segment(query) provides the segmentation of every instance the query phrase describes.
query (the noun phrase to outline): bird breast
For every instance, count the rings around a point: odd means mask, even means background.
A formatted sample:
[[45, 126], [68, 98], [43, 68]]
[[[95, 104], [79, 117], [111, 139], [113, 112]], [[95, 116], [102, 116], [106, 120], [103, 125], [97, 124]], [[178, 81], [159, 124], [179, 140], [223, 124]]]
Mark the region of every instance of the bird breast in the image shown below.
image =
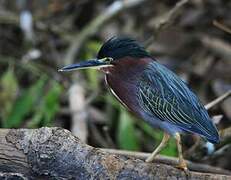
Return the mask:
[[117, 99], [119, 101], [126, 107], [137, 115], [139, 116], [140, 104], [139, 106], [137, 94], [138, 90], [138, 83], [141, 75], [146, 66], [146, 63], [141, 60], [131, 59], [127, 58], [129, 59], [117, 60], [118, 63], [108, 69], [106, 75], [105, 79], [106, 83], [109, 87], [109, 88], [112, 93]]

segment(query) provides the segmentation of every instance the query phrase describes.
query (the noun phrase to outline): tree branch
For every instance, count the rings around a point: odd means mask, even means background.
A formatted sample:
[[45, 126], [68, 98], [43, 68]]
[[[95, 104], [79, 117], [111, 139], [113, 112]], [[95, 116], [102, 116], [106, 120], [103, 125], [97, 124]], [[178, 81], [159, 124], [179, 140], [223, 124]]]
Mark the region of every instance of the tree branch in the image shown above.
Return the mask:
[[206, 110], [207, 109], [208, 110], [219, 103], [223, 101], [231, 95], [231, 90], [228, 91], [214, 100], [210, 102], [204, 106]]
[[196, 172], [190, 171], [190, 177], [186, 177], [185, 173], [178, 169], [168, 165], [155, 163], [146, 163], [142, 160], [128, 157], [123, 155], [115, 155], [90, 146], [83, 143], [76, 137], [72, 135], [69, 131], [59, 128], [41, 128], [39, 129], [14, 129], [10, 130], [2, 129], [0, 131], [0, 172], [9, 173], [13, 174], [17, 172], [16, 176], [21, 176], [30, 179], [36, 178], [47, 179], [110, 179], [153, 179], [153, 177], [159, 177], [171, 179], [173, 178], [190, 179], [230, 179], [231, 176]]
[[167, 12], [155, 18], [149, 23], [149, 26], [154, 26], [155, 32], [157, 33], [165, 27], [171, 24], [181, 11], [183, 6], [187, 3], [188, 3], [189, 0], [181, 0], [177, 2], [174, 7]]
[[228, 60], [229, 59], [231, 58], [231, 53], [230, 48], [231, 50], [231, 45], [227, 42], [226, 42], [221, 39], [212, 37], [205, 35], [198, 37], [200, 38], [203, 45], [209, 49], [213, 50], [211, 51], [217, 54], [223, 58]]
[[[231, 172], [220, 168], [204, 164], [196, 163], [189, 161], [187, 161], [188, 168], [192, 171], [194, 171], [208, 173], [224, 174], [231, 175]], [[136, 158], [144, 160], [149, 156], [152, 154], [148, 153], [138, 152], [124, 150], [110, 149], [106, 149], [102, 148], [102, 150], [108, 152], [112, 154], [123, 155], [130, 156], [128, 157]], [[178, 164], [178, 159], [174, 157], [171, 157], [160, 155], [157, 158], [156, 156], [155, 162], [162, 163], [160, 164], [165, 164], [173, 166], [177, 166]]]

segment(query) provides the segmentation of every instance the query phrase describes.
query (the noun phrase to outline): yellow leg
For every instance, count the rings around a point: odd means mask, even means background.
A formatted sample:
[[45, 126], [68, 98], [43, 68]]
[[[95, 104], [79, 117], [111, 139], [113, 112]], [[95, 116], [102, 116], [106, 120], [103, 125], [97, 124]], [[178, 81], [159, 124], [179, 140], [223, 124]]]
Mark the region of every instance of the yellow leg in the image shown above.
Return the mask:
[[176, 141], [178, 150], [179, 161], [179, 165], [176, 167], [181, 169], [183, 169], [181, 170], [187, 171], [187, 165], [183, 157], [182, 149], [181, 138], [179, 133], [176, 133], [175, 136]]
[[168, 134], [164, 132], [164, 135], [162, 140], [158, 147], [154, 150], [152, 154], [146, 159], [146, 162], [152, 162], [154, 160], [155, 156], [159, 154], [159, 153], [166, 145], [170, 137], [169, 134]]

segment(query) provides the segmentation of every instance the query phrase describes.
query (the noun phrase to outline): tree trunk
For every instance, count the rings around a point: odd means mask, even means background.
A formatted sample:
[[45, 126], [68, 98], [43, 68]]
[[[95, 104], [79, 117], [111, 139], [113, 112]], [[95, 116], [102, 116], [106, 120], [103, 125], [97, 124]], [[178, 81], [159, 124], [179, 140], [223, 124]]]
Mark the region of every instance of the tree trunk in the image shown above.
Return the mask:
[[128, 157], [123, 155], [116, 155], [90, 146], [83, 143], [76, 137], [72, 135], [69, 131], [59, 128], [42, 128], [38, 129], [11, 129], [13, 130], [3, 129], [0, 130], [0, 178], [37, 179], [116, 179], [160, 179], [158, 178], [181, 179], [231, 179], [231, 176], [207, 173], [191, 172], [188, 178], [183, 171], [168, 165], [153, 163], [146, 163], [142, 160]]

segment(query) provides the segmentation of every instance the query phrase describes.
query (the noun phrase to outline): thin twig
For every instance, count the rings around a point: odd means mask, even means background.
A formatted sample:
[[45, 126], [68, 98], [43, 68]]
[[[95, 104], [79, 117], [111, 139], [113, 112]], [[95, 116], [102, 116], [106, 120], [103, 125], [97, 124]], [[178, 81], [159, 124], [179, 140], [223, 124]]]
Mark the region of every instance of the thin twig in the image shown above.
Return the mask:
[[211, 108], [217, 104], [223, 101], [231, 95], [231, 90], [228, 91], [222, 95], [211, 102], [207, 104], [204, 106], [207, 110]]
[[[192, 161], [187, 161], [188, 167], [190, 170], [194, 171], [212, 173], [221, 174], [225, 174], [230, 175], [231, 173], [230, 171], [222, 169], [217, 167], [213, 167], [208, 165], [196, 163], [190, 162]], [[101, 150], [114, 154], [129, 156], [134, 158], [145, 159], [149, 156], [150, 156], [150, 153], [137, 152], [122, 150], [110, 149], [106, 149], [102, 148]], [[158, 156], [157, 158], [156, 156], [155, 162], [176, 166], [178, 163], [178, 159], [173, 157], [162, 156]]]
[[217, 150], [213, 153], [212, 158], [216, 158], [222, 156], [224, 156], [224, 154], [227, 154], [225, 153], [230, 152], [231, 148], [231, 144], [227, 144], [223, 146]]
[[75, 55], [78, 54], [80, 47], [83, 43], [87, 39], [92, 35], [95, 34], [104, 23], [109, 20], [113, 17], [121, 12], [122, 10], [130, 8], [135, 6], [141, 3], [146, 0], [118, 0], [114, 2], [109, 6], [109, 7], [98, 16], [94, 19], [81, 31], [74, 35], [73, 40], [70, 46], [67, 51], [66, 55], [64, 59], [65, 64], [69, 64], [73, 63]]
[[231, 29], [225, 25], [221, 23], [216, 20], [214, 20], [213, 23], [213, 25], [222, 30], [230, 34], [231, 34]]
[[150, 24], [150, 26], [154, 26], [156, 32], [158, 32], [165, 27], [170, 24], [171, 24], [178, 14], [183, 6], [184, 5], [190, 0], [182, 0], [178, 2], [177, 2], [175, 6], [170, 10], [166, 13], [162, 15], [161, 15], [153, 20]]
[[212, 37], [205, 35], [201, 36], [199, 36], [199, 38], [203, 44], [205, 46], [210, 49], [211, 49], [211, 51], [217, 54], [226, 59], [230, 59], [231, 57], [231, 45], [227, 42], [226, 42], [221, 39]]

